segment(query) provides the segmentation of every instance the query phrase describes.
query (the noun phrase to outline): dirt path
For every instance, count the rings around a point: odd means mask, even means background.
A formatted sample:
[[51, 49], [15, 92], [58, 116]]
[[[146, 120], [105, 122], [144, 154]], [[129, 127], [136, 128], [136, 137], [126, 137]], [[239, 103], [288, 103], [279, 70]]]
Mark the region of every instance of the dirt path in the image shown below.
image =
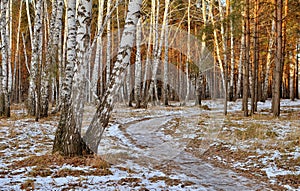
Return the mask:
[[[256, 190], [266, 188], [265, 184], [245, 177], [230, 170], [217, 167], [212, 164], [208, 163], [186, 151], [191, 140], [202, 133], [197, 128], [198, 119], [199, 115], [195, 115], [195, 112], [188, 111], [172, 112], [162, 113], [154, 117], [144, 116], [135, 117], [131, 119], [124, 120], [124, 118], [115, 115], [117, 123], [109, 128], [106, 132], [100, 146], [100, 154], [115, 164], [137, 171], [157, 171], [191, 185], [193, 189], [214, 190]], [[209, 145], [216, 137], [213, 130], [208, 138], [206, 137], [207, 142], [203, 143], [202, 147], [198, 151], [198, 156], [208, 149]], [[219, 122], [214, 119], [214, 124]], [[183, 183], [182, 187], [186, 186]], [[221, 120], [222, 118], [215, 118]]]

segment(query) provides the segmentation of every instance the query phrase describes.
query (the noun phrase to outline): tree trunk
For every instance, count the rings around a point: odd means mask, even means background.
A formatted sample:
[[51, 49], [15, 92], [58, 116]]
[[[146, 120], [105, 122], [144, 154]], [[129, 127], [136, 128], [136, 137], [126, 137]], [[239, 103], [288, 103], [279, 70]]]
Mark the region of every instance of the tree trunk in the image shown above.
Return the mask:
[[46, 62], [41, 78], [41, 104], [40, 117], [47, 117], [48, 115], [49, 102], [50, 94], [50, 89], [53, 78], [54, 71], [52, 71], [53, 67], [55, 67], [56, 61], [57, 51], [57, 47], [55, 47], [53, 41], [58, 36], [54, 33], [56, 32], [54, 29], [57, 13], [57, 0], [52, 1], [52, 12], [50, 22], [50, 26], [49, 31], [51, 31], [49, 34], [49, 40], [47, 46], [47, 51]]
[[250, 4], [249, 0], [246, 0], [245, 8], [246, 10], [246, 15], [245, 30], [246, 34], [245, 39], [245, 62], [243, 76], [244, 76], [243, 81], [243, 104], [244, 116], [247, 117], [248, 115], [248, 99], [249, 79], [249, 75], [250, 57]]
[[274, 93], [272, 97], [273, 99], [272, 106], [273, 110], [273, 114], [276, 118], [280, 116], [280, 97], [282, 77], [282, 67], [283, 63], [282, 54], [282, 0], [274, 0], [276, 1], [275, 6], [276, 4], [276, 47], [275, 60], [274, 83]]
[[77, 17], [76, 24], [77, 22], [76, 43], [76, 56], [75, 71], [73, 79], [72, 94], [73, 103], [74, 111], [75, 123], [79, 130], [79, 133], [81, 130], [82, 121], [83, 115], [83, 111], [86, 100], [86, 93], [87, 71], [89, 59], [89, 55], [88, 51], [90, 48], [90, 35], [91, 19], [92, 1], [88, 0], [80, 0], [78, 5], [77, 12]]
[[35, 18], [34, 33], [32, 46], [32, 53], [31, 62], [29, 87], [28, 100], [28, 104], [27, 106], [29, 115], [34, 116], [37, 114], [37, 110], [38, 104], [37, 106], [38, 100], [37, 102], [38, 97], [37, 90], [38, 86], [37, 85], [38, 76], [39, 64], [42, 58], [41, 59], [40, 54], [42, 51], [42, 39], [40, 39], [42, 31], [42, 17], [41, 13], [43, 8], [42, 9], [43, 1], [37, 1], [36, 4]]
[[123, 32], [117, 57], [117, 61], [115, 63], [113, 68], [109, 85], [104, 94], [99, 105], [97, 106], [97, 110], [85, 135], [84, 139], [88, 146], [97, 154], [99, 144], [103, 133], [108, 124], [111, 113], [114, 103], [114, 95], [120, 87], [124, 78], [125, 71], [126, 67], [130, 64], [130, 60], [131, 50], [133, 46], [134, 42], [136, 29], [136, 25], [140, 16], [140, 11], [142, 3], [142, 0], [129, 0], [128, 11]]
[[10, 117], [10, 103], [8, 85], [8, 65], [10, 64], [8, 58], [9, 60], [8, 52], [9, 46], [8, 41], [9, 43], [9, 36], [7, 36], [7, 26], [6, 13], [8, 10], [8, 0], [3, 0], [0, 7], [2, 11], [1, 18], [0, 16], [0, 21], [1, 29], [0, 27], [1, 37], [1, 51], [2, 57], [1, 61], [2, 65], [1, 67], [2, 71], [1, 76], [1, 80], [2, 86], [1, 84], [0, 101], [0, 115], [3, 115], [7, 117]]
[[136, 108], [140, 108], [141, 106], [141, 87], [142, 69], [141, 51], [142, 30], [141, 25], [141, 20], [140, 18], [137, 25], [136, 42], [136, 52], [135, 69], [135, 83], [134, 92], [135, 98]]
[[267, 61], [266, 66], [267, 68], [265, 77], [263, 85], [263, 100], [267, 100], [268, 98], [268, 94], [269, 80], [271, 72], [272, 66], [271, 62], [272, 52], [273, 52], [272, 50], [274, 43], [275, 26], [275, 21], [274, 19], [272, 20], [271, 35], [269, 41], [267, 57]]
[[63, 155], [68, 156], [76, 156], [81, 155], [85, 153], [91, 153], [82, 140], [80, 130], [76, 122], [73, 108], [71, 95], [72, 91], [72, 84], [74, 73], [74, 67], [76, 63], [76, 21], [75, 17], [76, 13], [76, 0], [69, 0], [68, 3], [67, 13], [68, 25], [67, 54], [66, 66], [65, 71], [65, 77], [63, 81], [62, 92], [61, 114], [59, 124], [57, 130], [55, 134], [55, 138], [53, 148], [53, 153], [57, 152]]
[[259, 59], [258, 55], [259, 51], [258, 42], [258, 23], [259, 25], [258, 16], [259, 18], [258, 12], [259, 8], [259, 4], [258, 0], [255, 0], [254, 23], [255, 21], [254, 32], [254, 61], [252, 71], [252, 77], [251, 96], [251, 114], [254, 114], [257, 110], [257, 97], [258, 75], [258, 67]]
[[[167, 14], [165, 25], [165, 41], [164, 45], [165, 50], [164, 59], [164, 72], [163, 89], [163, 97], [164, 95], [163, 101], [165, 106], [169, 105], [168, 100], [169, 93], [168, 89], [169, 79], [168, 75], [169, 73], [169, 55], [168, 57], [169, 51], [169, 31], [168, 16]], [[165, 0], [165, 6], [169, 6], [169, 0]]]
[[[96, 51], [95, 62], [92, 74], [91, 87], [92, 99], [90, 99], [94, 102], [99, 99], [97, 93], [97, 84], [99, 77], [100, 79], [100, 87], [98, 87], [100, 91], [100, 95], [102, 95], [103, 87], [102, 89], [103, 79], [103, 74], [102, 49], [103, 51], [102, 45], [103, 47], [102, 38], [102, 34], [101, 36], [97, 36]], [[103, 18], [104, 4], [104, 0], [99, 0], [98, 3], [98, 19], [97, 23], [98, 29], [98, 33], [100, 30], [100, 28], [103, 24]]]

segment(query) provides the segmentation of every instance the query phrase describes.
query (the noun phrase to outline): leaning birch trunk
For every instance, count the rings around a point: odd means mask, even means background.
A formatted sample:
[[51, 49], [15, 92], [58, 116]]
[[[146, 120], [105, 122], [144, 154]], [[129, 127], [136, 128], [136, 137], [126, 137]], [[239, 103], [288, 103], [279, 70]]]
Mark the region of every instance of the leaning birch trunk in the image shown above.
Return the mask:
[[215, 27], [215, 21], [213, 13], [213, 2], [212, 0], [210, 1], [209, 10], [209, 16], [211, 20], [213, 28], [214, 38], [215, 47], [216, 49], [217, 59], [219, 63], [221, 71], [221, 75], [222, 79], [223, 88], [225, 91], [225, 84], [224, 69], [223, 62], [221, 58], [221, 56], [219, 44], [217, 32], [217, 29]]
[[141, 24], [141, 20], [140, 18], [137, 25], [136, 40], [136, 53], [135, 70], [135, 84], [134, 91], [135, 98], [136, 108], [140, 108], [141, 106], [141, 87], [142, 69], [141, 51], [141, 43], [142, 33]]
[[42, 20], [41, 16], [42, 6], [42, 1], [37, 1], [36, 4], [34, 32], [32, 52], [31, 62], [30, 75], [29, 85], [28, 102], [28, 106], [27, 104], [28, 110], [28, 114], [32, 116], [36, 116], [37, 102], [37, 79], [39, 63], [41, 58], [40, 57], [40, 53], [42, 49], [42, 42], [41, 44], [42, 39], [40, 39], [41, 35], [40, 34], [42, 31]]
[[4, 0], [2, 1], [1, 2], [1, 7], [2, 13], [0, 18], [0, 22], [1, 28], [0, 27], [1, 33], [1, 51], [2, 57], [1, 61], [2, 65], [2, 71], [1, 75], [2, 79], [1, 83], [0, 105], [0, 115], [3, 115], [10, 118], [9, 96], [8, 93], [7, 78], [8, 78], [7, 74], [8, 58], [8, 37], [6, 31], [7, 29], [6, 24], [7, 26], [6, 19], [6, 13], [8, 4], [8, 0]]
[[[97, 84], [99, 77], [100, 79], [100, 88], [99, 86], [100, 92], [100, 96], [102, 93], [102, 86], [103, 82], [102, 78], [103, 74], [102, 59], [102, 34], [101, 36], [97, 36], [96, 51], [95, 62], [94, 67], [92, 72], [91, 87], [91, 92], [92, 96], [91, 101], [94, 102], [99, 99], [97, 93]], [[103, 21], [104, 1], [105, 0], [99, 0], [98, 3], [99, 3], [98, 16], [97, 27], [98, 25], [98, 33], [100, 30], [101, 25], [102, 27]]]
[[111, 111], [113, 110], [114, 98], [115, 94], [120, 87], [124, 78], [125, 70], [128, 66], [130, 62], [130, 58], [131, 52], [134, 42], [136, 29], [136, 25], [140, 16], [140, 11], [142, 3], [142, 0], [130, 0], [128, 7], [128, 12], [120, 45], [116, 61], [113, 68], [109, 85], [102, 98], [100, 103], [97, 107], [97, 110], [87, 131], [83, 139], [84, 139], [88, 146], [97, 154], [99, 144], [103, 133], [105, 129], [108, 125], [109, 119], [111, 115]]
[[72, 93], [74, 112], [75, 122], [80, 132], [82, 123], [83, 111], [85, 102], [86, 94], [86, 87], [85, 87], [87, 80], [86, 75], [87, 77], [87, 71], [89, 59], [89, 55], [87, 51], [90, 46], [90, 37], [91, 19], [92, 1], [88, 0], [80, 0], [77, 10], [77, 30], [76, 43], [77, 41], [76, 48], [76, 56], [75, 71], [73, 81], [73, 95]]
[[32, 26], [30, 14], [29, 1], [30, 0], [25, 0], [26, 5], [26, 9], [28, 24], [30, 37], [31, 47], [32, 49], [34, 45], [33, 44], [34, 41], [33, 37], [34, 39], [33, 35]]

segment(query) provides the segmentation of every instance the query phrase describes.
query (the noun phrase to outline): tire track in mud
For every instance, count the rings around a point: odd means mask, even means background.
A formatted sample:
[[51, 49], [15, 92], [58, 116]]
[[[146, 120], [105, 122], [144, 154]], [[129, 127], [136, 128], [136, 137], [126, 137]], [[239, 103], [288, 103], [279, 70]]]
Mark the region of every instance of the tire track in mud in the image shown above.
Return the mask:
[[[114, 126], [109, 130], [110, 134], [107, 138], [113, 140], [109, 143], [105, 142], [101, 144], [114, 144], [110, 148], [104, 149], [104, 155], [109, 156], [110, 159], [117, 158], [114, 162], [125, 166], [130, 169], [136, 170], [143, 168], [149, 171], [160, 171], [171, 177], [177, 177], [184, 181], [190, 181], [200, 188], [210, 190], [259, 190], [265, 187], [263, 183], [244, 177], [233, 171], [217, 167], [212, 164], [208, 163], [186, 151], [189, 141], [195, 138], [197, 122], [199, 116], [194, 113], [185, 112], [180, 114], [171, 114], [149, 117], [141, 117], [128, 122], [120, 123]], [[208, 148], [211, 142], [207, 142], [200, 151], [200, 156]], [[220, 123], [215, 121], [213, 125], [221, 126]]]

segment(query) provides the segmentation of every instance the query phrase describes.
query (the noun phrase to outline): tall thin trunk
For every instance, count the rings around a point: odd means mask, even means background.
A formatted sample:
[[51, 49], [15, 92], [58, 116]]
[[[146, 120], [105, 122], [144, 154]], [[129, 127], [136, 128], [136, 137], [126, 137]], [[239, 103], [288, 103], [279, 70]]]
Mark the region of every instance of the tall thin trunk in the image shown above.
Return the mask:
[[266, 68], [267, 68], [265, 77], [263, 85], [264, 85], [263, 90], [263, 100], [266, 100], [268, 97], [268, 91], [269, 81], [269, 77], [271, 73], [272, 63], [271, 65], [272, 52], [274, 51], [272, 51], [274, 43], [275, 25], [275, 20], [273, 19], [272, 21], [271, 34], [269, 38], [268, 50], [267, 57]]
[[155, 10], [155, 0], [152, 0], [151, 7], [150, 25], [149, 30], [149, 35], [147, 49], [146, 61], [145, 63], [144, 76], [142, 88], [143, 98], [144, 106], [146, 107], [148, 102], [147, 97], [148, 99], [149, 94], [148, 96], [149, 91], [147, 85], [148, 87], [148, 81], [150, 77], [148, 74], [149, 72], [150, 67], [151, 53], [150, 55], [151, 49], [151, 43], [153, 34], [153, 30]]
[[20, 65], [19, 59], [20, 54], [19, 52], [20, 40], [20, 34], [21, 20], [23, 4], [23, 1], [21, 1], [20, 4], [18, 20], [17, 36], [16, 47], [14, 62], [14, 67], [13, 86], [12, 98], [16, 101], [18, 102], [19, 100], [19, 92], [21, 91], [19, 87], [18, 86], [18, 82], [17, 69], [19, 74], [21, 71], [18, 69], [17, 64], [18, 61]]
[[[103, 71], [102, 53], [102, 49], [103, 51], [102, 44], [102, 35], [100, 36], [96, 36], [97, 40], [96, 47], [97, 45], [96, 51], [95, 62], [92, 74], [91, 86], [92, 96], [92, 101], [94, 101], [98, 99], [97, 90], [97, 84], [99, 77], [100, 79], [100, 85], [99, 89], [100, 91], [100, 95], [102, 95], [103, 87], [102, 88], [103, 82]], [[103, 18], [104, 4], [104, 0], [98, 0], [98, 5], [99, 3], [98, 10], [98, 19], [97, 24], [98, 28], [97, 30], [99, 31], [101, 26], [103, 25]]]
[[[109, 83], [110, 79], [111, 67], [111, 22], [110, 19], [107, 23], [107, 38], [106, 55], [106, 88]], [[107, 11], [106, 16], [109, 16], [111, 8], [111, 1], [113, 0], [107, 0]]]
[[248, 115], [248, 101], [249, 77], [250, 56], [250, 1], [248, 0], [246, 0], [245, 8], [246, 10], [245, 14], [246, 18], [245, 25], [245, 33], [246, 31], [245, 38], [245, 59], [243, 75], [243, 104], [244, 116], [247, 117]]
[[191, 0], [188, 0], [188, 8], [187, 6], [188, 12], [188, 32], [187, 39], [188, 37], [187, 42], [187, 52], [186, 69], [186, 92], [185, 103], [187, 103], [189, 99], [190, 88], [189, 77], [189, 60], [191, 59], [190, 56], [190, 51], [191, 39], [190, 35], [191, 37], [191, 19], [190, 12], [191, 4]]
[[[230, 73], [230, 79], [229, 96], [229, 101], [233, 101], [234, 97], [237, 97], [233, 95], [235, 94], [234, 87], [234, 80], [235, 62], [235, 56], [234, 45], [235, 47], [234, 40], [234, 27], [233, 25], [234, 19], [235, 18], [231, 17], [230, 22], [230, 55], [231, 60]], [[230, 11], [232, 14], [233, 4], [234, 3], [231, 3], [230, 6]]]
[[275, 59], [274, 84], [274, 95], [271, 97], [273, 98], [272, 103], [272, 108], [273, 114], [276, 118], [280, 116], [280, 93], [282, 78], [282, 69], [283, 65], [282, 50], [282, 0], [274, 0], [276, 1], [275, 6], [276, 4], [276, 48]]
[[[165, 24], [165, 40], [164, 44], [165, 48], [164, 61], [164, 73], [163, 88], [164, 92], [163, 93], [164, 98], [163, 101], [165, 106], [169, 105], [169, 99], [168, 101], [169, 93], [168, 89], [169, 79], [169, 75], [168, 77], [169, 71], [169, 21], [168, 16], [167, 16]], [[169, 0], [166, 0], [165, 2], [165, 6], [169, 6]]]
[[9, 59], [8, 55], [9, 43], [9, 36], [7, 36], [7, 26], [6, 13], [8, 10], [8, 0], [3, 0], [0, 7], [2, 11], [1, 18], [0, 16], [0, 21], [1, 29], [0, 27], [1, 37], [1, 51], [2, 57], [1, 61], [2, 65], [1, 69], [1, 82], [0, 103], [0, 115], [3, 115], [7, 117], [10, 117], [10, 106], [9, 102], [8, 81], [8, 64], [10, 64], [8, 59]]
[[29, 2], [31, 0], [25, 0], [26, 6], [27, 19], [28, 23], [30, 37], [31, 47], [32, 49], [34, 45], [33, 46], [34, 39], [33, 41], [34, 36], [33, 38], [32, 24], [30, 14], [30, 9], [29, 5], [30, 7]]
[[136, 108], [140, 108], [141, 106], [141, 86], [142, 70], [141, 49], [142, 31], [141, 24], [141, 20], [140, 18], [137, 25], [136, 40], [136, 51], [135, 68], [135, 84], [134, 91], [136, 106]]
[[258, 17], [259, 17], [258, 13], [259, 7], [259, 1], [257, 0], [255, 0], [254, 20], [254, 46], [254, 61], [252, 71], [252, 77], [251, 96], [251, 114], [254, 114], [257, 110], [257, 98], [258, 74], [258, 67], [259, 59], [258, 55], [259, 51], [258, 42], [258, 28], [259, 22]]
[[46, 62], [41, 78], [41, 106], [40, 117], [47, 117], [48, 115], [49, 102], [50, 94], [50, 89], [53, 79], [54, 74], [53, 67], [55, 67], [57, 54], [57, 45], [55, 48], [53, 41], [58, 36], [54, 33], [57, 32], [54, 30], [57, 12], [57, 0], [56, 0], [52, 2], [52, 12], [50, 22], [50, 26], [49, 31], [51, 31], [51, 33], [49, 33], [49, 40], [47, 46], [47, 51]]
[[245, 19], [242, 19], [242, 28], [241, 43], [239, 59], [238, 69], [238, 73], [237, 90], [237, 97], [240, 98], [242, 97], [242, 76], [244, 61], [245, 45]]
[[42, 39], [40, 39], [42, 30], [42, 14], [41, 16], [42, 9], [42, 5], [43, 1], [37, 1], [36, 6], [35, 16], [34, 35], [33, 40], [32, 55], [31, 62], [29, 87], [28, 100], [28, 113], [33, 116], [37, 115], [36, 114], [37, 104], [37, 97], [38, 99], [37, 90], [38, 86], [37, 85], [38, 69], [40, 61], [42, 58], [40, 56], [40, 52], [42, 52]]

